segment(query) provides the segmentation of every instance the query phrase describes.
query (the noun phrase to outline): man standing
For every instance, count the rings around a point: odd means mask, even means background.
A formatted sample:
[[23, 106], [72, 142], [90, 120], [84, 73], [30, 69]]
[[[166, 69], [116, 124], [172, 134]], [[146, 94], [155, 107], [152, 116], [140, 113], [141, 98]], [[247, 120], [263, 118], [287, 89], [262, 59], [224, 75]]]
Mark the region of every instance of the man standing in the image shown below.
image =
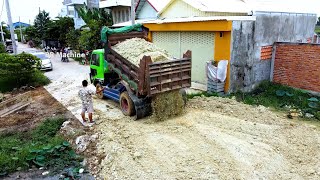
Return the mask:
[[92, 120], [92, 116], [94, 109], [93, 111], [93, 106], [92, 95], [97, 94], [95, 93], [99, 93], [104, 90], [103, 89], [98, 92], [98, 91], [96, 92], [89, 88], [88, 85], [88, 81], [84, 80], [83, 82], [82, 80], [82, 86], [84, 86], [80, 89], [78, 94], [82, 102], [82, 110], [81, 115], [84, 123], [85, 122], [86, 122], [85, 116], [85, 112], [89, 113], [88, 114], [90, 123], [94, 123], [93, 118]]

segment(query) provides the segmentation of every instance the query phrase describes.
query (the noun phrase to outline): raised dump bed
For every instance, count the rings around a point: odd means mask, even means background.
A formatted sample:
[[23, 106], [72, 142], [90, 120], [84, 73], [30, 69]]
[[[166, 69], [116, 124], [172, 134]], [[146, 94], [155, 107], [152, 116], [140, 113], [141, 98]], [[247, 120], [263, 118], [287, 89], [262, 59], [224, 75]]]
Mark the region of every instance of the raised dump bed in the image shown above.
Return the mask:
[[116, 42], [121, 42], [131, 38], [139, 37], [145, 38], [144, 33], [142, 32], [132, 32], [130, 33], [122, 34], [110, 35], [109, 40], [110, 41], [109, 48], [105, 48], [105, 58], [109, 64], [109, 67], [113, 70], [120, 76], [122, 80], [126, 81], [134, 91], [137, 96], [152, 96], [161, 93], [186, 88], [191, 86], [191, 51], [186, 52], [181, 59], [177, 59], [160, 62], [152, 62], [151, 57], [149, 56], [144, 56], [140, 61], [139, 67], [128, 60], [112, 49], [111, 45], [116, 45]]

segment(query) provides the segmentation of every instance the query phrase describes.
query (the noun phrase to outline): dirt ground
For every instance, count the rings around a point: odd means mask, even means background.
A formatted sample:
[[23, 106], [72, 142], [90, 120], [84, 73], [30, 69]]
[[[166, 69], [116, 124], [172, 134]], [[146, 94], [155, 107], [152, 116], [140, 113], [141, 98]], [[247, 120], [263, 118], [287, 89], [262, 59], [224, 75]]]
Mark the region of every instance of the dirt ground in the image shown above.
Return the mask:
[[[98, 134], [98, 138], [85, 153], [87, 155], [90, 171], [96, 175], [97, 179], [301, 179], [316, 180], [320, 179], [320, 132], [319, 127], [300, 121], [290, 120], [286, 118], [284, 114], [273, 112], [262, 106], [256, 107], [245, 105], [234, 100], [213, 97], [211, 98], [196, 98], [189, 101], [184, 115], [161, 122], [156, 122], [151, 117], [136, 121], [129, 117], [125, 117], [121, 112], [117, 103], [107, 100], [94, 99], [95, 119], [96, 123], [91, 129], [93, 134]], [[79, 65], [73, 62], [62, 64], [58, 61], [54, 62], [54, 71], [45, 74], [51, 79], [52, 83], [44, 87], [75, 116], [80, 120], [81, 104], [77, 94], [83, 79], [88, 79], [89, 67]]]
[[[13, 97], [21, 96], [21, 99], [28, 99], [30, 104], [27, 106], [15, 112], [4, 117], [0, 118], [0, 133], [10, 133], [20, 131], [27, 131], [34, 128], [47, 118], [60, 117], [66, 118], [75, 129], [83, 129], [82, 124], [75, 118], [71, 112], [66, 109], [63, 105], [49, 94], [43, 87], [28, 91], [20, 92], [14, 92], [11, 94], [7, 94], [7, 101], [3, 102], [4, 103], [11, 100]], [[53, 176], [43, 176], [42, 173], [51, 169], [45, 169], [41, 170], [37, 168], [33, 167], [27, 171], [22, 171], [14, 173], [2, 178], [7, 180], [24, 179], [41, 179], [54, 180], [59, 179], [60, 174]], [[90, 178], [89, 174], [83, 176]]]
[[42, 121], [46, 119], [44, 118], [49, 118], [58, 116], [62, 116], [68, 119], [75, 119], [73, 115], [62, 105], [54, 98], [42, 87], [26, 92], [13, 92], [7, 100], [22, 94], [22, 99], [29, 99], [29, 105], [15, 112], [4, 117], [0, 117], [0, 132], [23, 131], [31, 129], [38, 125]]
[[[302, 122], [294, 122], [286, 119], [284, 115], [279, 115], [262, 106], [254, 107], [239, 103], [234, 100], [214, 97], [210, 98], [196, 98], [189, 101], [186, 113], [182, 116], [162, 122], [156, 122], [151, 118], [139, 121], [134, 121], [127, 117], [111, 118], [106, 114], [99, 112], [99, 120], [95, 130], [99, 135], [97, 146], [98, 154], [105, 156], [99, 165], [95, 172], [105, 179], [316, 179], [320, 179], [320, 139], [319, 128]], [[112, 105], [112, 109], [117, 107]]]

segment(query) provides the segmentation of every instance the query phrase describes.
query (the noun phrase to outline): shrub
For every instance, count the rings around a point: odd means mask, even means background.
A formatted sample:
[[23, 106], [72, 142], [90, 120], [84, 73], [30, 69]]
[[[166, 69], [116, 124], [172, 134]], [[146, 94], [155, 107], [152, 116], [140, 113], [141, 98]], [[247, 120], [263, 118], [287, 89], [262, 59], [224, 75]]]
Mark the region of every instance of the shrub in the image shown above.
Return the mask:
[[15, 88], [18, 88], [25, 85], [29, 85], [38, 86], [47, 84], [49, 80], [36, 68], [40, 66], [40, 59], [30, 54], [22, 53], [18, 55], [0, 54], [0, 91], [2, 92], [9, 91]]
[[0, 43], [0, 53], [6, 53], [6, 49], [4, 45], [5, 44]]
[[69, 166], [80, 167], [80, 162], [82, 159], [75, 152], [67, 141], [65, 141], [63, 137], [59, 136], [58, 132], [62, 124], [66, 120], [63, 118], [50, 118], [52, 119], [47, 119], [34, 129], [30, 131], [26, 132], [17, 132], [9, 134], [0, 134], [0, 177], [8, 174], [18, 170], [25, 170], [33, 166], [50, 168], [50, 171], [56, 172], [64, 169], [64, 168]]

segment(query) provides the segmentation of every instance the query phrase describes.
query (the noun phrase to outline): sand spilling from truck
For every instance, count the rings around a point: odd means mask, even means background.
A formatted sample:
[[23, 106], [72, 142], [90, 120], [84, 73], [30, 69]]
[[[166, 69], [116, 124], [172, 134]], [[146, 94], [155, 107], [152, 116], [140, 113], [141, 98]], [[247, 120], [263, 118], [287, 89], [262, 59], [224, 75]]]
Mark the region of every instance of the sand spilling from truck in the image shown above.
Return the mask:
[[160, 121], [168, 119], [171, 117], [177, 116], [182, 114], [183, 112], [184, 106], [184, 102], [182, 96], [179, 92], [180, 91], [173, 91], [171, 92], [159, 94], [154, 97], [153, 98], [152, 103], [153, 115], [156, 119]]
[[134, 64], [139, 67], [140, 61], [143, 57], [144, 56], [150, 56], [153, 62], [157, 62], [166, 61], [170, 60], [168, 52], [156, 46], [152, 43], [149, 42], [144, 39], [138, 38], [132, 38], [120, 43], [119, 43], [113, 47], [113, 51], [114, 50], [122, 56], [127, 59]]

